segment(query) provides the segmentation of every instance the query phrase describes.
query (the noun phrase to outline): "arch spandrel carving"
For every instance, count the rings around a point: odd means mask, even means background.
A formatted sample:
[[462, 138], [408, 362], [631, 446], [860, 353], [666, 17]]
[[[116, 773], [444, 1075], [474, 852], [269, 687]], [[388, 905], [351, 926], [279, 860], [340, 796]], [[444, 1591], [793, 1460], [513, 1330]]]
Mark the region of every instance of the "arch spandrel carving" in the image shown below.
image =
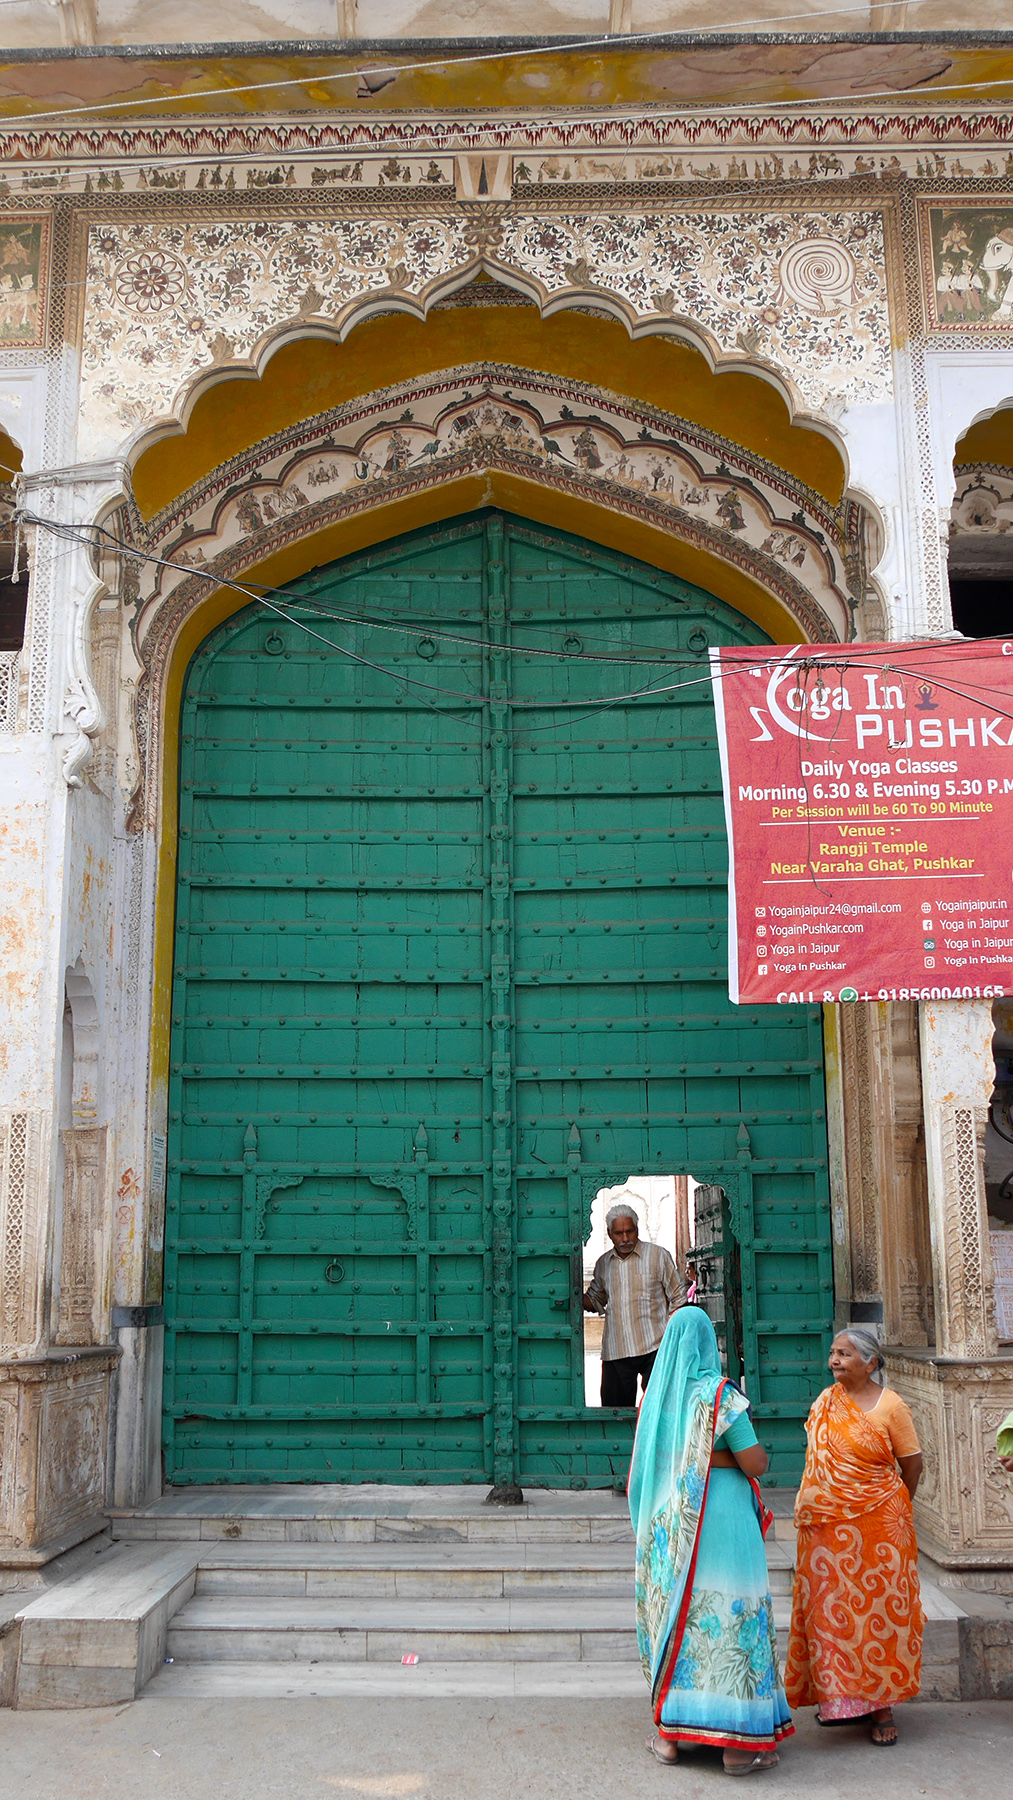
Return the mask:
[[541, 519], [590, 532], [593, 537], [686, 576], [756, 615], [766, 605], [765, 625], [778, 641], [840, 642], [853, 634], [853, 614], [866, 592], [867, 515], [849, 498], [836, 507], [786, 472], [695, 424], [597, 388], [501, 363], [452, 368], [367, 396], [280, 432], [221, 465], [146, 524], [131, 514], [135, 547], [146, 552], [132, 624], [141, 671], [135, 710], [140, 778], [131, 816], [135, 828], [154, 821], [167, 676], [179, 643], [215, 594], [216, 621], [249, 602], [246, 581], [287, 580], [297, 573], [336, 555], [334, 533], [346, 527], [359, 534], [348, 550], [491, 500]]

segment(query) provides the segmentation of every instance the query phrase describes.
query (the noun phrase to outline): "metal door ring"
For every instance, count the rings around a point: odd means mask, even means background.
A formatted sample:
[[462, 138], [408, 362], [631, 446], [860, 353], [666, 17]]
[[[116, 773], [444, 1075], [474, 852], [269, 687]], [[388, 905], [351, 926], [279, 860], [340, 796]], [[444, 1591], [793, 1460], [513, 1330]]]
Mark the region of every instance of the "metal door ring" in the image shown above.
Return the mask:
[[344, 1265], [333, 1259], [327, 1266], [325, 1273], [325, 1280], [332, 1285], [337, 1285], [344, 1279], [345, 1273]]

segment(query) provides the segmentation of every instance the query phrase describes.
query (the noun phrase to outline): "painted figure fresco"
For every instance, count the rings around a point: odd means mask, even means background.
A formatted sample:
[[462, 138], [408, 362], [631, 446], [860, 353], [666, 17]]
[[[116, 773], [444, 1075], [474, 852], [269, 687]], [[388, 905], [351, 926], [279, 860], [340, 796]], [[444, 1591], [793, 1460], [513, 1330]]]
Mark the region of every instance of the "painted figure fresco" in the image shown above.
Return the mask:
[[980, 326], [1013, 326], [1013, 211], [966, 207], [957, 209], [931, 208], [929, 214], [933, 272], [932, 301], [935, 325], [956, 327]]
[[45, 226], [40, 220], [29, 222], [8, 218], [0, 222], [0, 344], [34, 345], [42, 341], [42, 296], [44, 236]]

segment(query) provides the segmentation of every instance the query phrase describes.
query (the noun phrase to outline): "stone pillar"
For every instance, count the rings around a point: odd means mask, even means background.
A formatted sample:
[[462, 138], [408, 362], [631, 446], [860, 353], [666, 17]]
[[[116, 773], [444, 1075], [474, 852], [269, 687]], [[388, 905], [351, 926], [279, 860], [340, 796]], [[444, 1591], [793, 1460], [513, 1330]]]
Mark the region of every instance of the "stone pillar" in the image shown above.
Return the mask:
[[984, 1132], [993, 1079], [991, 1006], [986, 1000], [923, 1002], [920, 1023], [923, 1097], [937, 1352], [949, 1358], [978, 1358], [995, 1354], [997, 1347], [992, 1273], [984, 1182]]
[[883, 1005], [886, 1018], [883, 1041], [886, 1156], [881, 1217], [884, 1323], [884, 1341], [914, 1347], [934, 1341], [934, 1301], [926, 1172], [917, 1002], [894, 1002]]
[[983, 1132], [993, 1079], [991, 1007], [987, 1001], [923, 1002], [920, 1021], [921, 1065], [935, 1313], [935, 1346], [920, 1350], [905, 1347], [888, 1353], [889, 1380], [911, 1406], [925, 1457], [925, 1475], [915, 1503], [920, 1544], [934, 1559], [953, 1569], [996, 1572], [1013, 1569], [1013, 1490], [995, 1455], [995, 1430], [1013, 1404], [1013, 1351], [997, 1345], [983, 1170]]

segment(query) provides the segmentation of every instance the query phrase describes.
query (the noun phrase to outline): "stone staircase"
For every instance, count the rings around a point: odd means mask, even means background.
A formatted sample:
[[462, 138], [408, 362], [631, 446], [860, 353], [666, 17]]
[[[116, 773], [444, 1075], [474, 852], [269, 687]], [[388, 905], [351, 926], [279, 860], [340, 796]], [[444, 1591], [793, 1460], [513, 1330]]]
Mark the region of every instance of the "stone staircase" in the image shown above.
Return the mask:
[[[169, 1494], [149, 1508], [111, 1516], [114, 1544], [86, 1576], [50, 1591], [19, 1614], [20, 1635], [13, 1704], [23, 1707], [100, 1705], [134, 1697], [230, 1696], [647, 1697], [637, 1651], [633, 1606], [633, 1537], [625, 1500], [608, 1492], [529, 1492], [520, 1507], [490, 1507], [480, 1490], [329, 1486], [191, 1490]], [[960, 1606], [927, 1583], [926, 1697], [958, 1698]], [[767, 1552], [782, 1650], [790, 1606], [793, 1540], [790, 1493], [766, 1495], [776, 1514]]]

